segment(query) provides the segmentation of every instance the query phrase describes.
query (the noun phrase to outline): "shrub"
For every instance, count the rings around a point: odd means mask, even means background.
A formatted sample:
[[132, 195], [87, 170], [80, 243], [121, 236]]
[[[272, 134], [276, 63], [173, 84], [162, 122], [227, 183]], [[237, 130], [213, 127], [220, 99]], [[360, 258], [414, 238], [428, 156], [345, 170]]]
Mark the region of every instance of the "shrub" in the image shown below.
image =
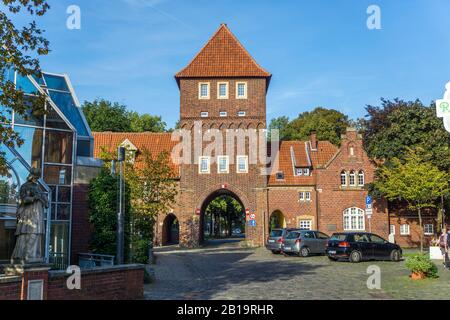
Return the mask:
[[411, 272], [416, 273], [421, 273], [425, 275], [425, 277], [430, 278], [437, 278], [438, 276], [438, 270], [436, 266], [428, 257], [428, 256], [422, 254], [418, 254], [408, 258], [406, 262], [406, 266]]

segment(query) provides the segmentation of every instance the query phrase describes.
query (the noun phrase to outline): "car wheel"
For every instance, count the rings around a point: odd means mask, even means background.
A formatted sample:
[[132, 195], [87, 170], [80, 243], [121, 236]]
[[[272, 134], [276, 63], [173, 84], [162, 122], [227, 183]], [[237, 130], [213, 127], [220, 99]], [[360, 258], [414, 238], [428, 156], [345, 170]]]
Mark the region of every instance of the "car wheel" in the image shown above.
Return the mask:
[[280, 251], [274, 250], [270, 251], [273, 253], [271, 254], [280, 254]]
[[359, 251], [352, 251], [349, 257], [350, 262], [355, 263], [357, 263], [361, 262], [362, 259], [361, 254]]
[[396, 250], [394, 250], [392, 251], [390, 256], [391, 260], [391, 261], [398, 262], [401, 260], [401, 255], [399, 251], [399, 250], [394, 249]]
[[308, 247], [302, 247], [300, 251], [300, 256], [303, 257], [308, 257], [310, 253], [310, 251]]

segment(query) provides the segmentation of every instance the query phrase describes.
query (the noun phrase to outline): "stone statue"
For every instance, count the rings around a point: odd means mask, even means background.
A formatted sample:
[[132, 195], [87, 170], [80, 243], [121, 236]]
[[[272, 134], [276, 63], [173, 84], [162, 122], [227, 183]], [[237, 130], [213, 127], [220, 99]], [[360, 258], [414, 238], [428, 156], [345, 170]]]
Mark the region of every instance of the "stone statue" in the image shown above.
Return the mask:
[[45, 232], [44, 213], [46, 208], [48, 208], [48, 199], [46, 194], [42, 192], [37, 182], [40, 175], [38, 169], [32, 169], [30, 174], [27, 179], [27, 182], [22, 185], [20, 189], [20, 200], [17, 215], [16, 242], [15, 248], [12, 255], [11, 263], [15, 263], [19, 262], [23, 264], [40, 263], [44, 263], [43, 242]]

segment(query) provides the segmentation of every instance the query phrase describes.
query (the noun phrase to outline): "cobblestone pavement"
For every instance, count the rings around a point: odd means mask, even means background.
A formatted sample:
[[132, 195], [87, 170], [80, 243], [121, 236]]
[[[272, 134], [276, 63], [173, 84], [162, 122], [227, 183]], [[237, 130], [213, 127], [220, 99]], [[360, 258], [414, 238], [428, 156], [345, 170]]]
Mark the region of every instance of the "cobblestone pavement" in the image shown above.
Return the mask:
[[[154, 283], [145, 286], [145, 299], [158, 300], [170, 299], [177, 300], [215, 299], [234, 300], [245, 299], [249, 300], [266, 299], [289, 300], [315, 299], [450, 299], [450, 272], [439, 266], [440, 279], [414, 282], [407, 277], [409, 273], [404, 266], [404, 262], [397, 263], [389, 262], [367, 262], [356, 264], [345, 262], [332, 262], [323, 256], [304, 258], [274, 255], [263, 248], [255, 249], [245, 249], [232, 244], [225, 244], [221, 246], [187, 251], [172, 249], [156, 252], [157, 263], [154, 267], [156, 275]], [[368, 277], [367, 268], [372, 265], [380, 266], [382, 274], [382, 290], [369, 290], [366, 284]]]

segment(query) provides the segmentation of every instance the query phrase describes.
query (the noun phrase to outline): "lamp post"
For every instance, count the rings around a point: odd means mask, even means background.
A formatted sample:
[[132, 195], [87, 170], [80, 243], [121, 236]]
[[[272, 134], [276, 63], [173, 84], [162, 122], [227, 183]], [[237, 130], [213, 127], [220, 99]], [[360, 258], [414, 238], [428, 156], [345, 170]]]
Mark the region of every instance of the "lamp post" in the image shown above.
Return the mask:
[[116, 256], [117, 264], [124, 264], [124, 217], [125, 213], [124, 204], [124, 182], [123, 173], [125, 157], [125, 147], [118, 147], [118, 157], [117, 161], [119, 162], [119, 189], [117, 221], [117, 225]]

